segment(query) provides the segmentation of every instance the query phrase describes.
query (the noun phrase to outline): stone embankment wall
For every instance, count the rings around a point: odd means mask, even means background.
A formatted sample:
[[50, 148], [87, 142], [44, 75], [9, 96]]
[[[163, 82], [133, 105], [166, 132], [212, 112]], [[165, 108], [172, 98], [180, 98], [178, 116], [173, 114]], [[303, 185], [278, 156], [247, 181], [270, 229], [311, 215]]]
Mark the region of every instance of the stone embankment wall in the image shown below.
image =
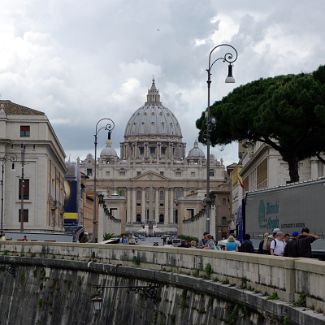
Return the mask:
[[[5, 242], [0, 244], [0, 301], [1, 305], [0, 314], [1, 324], [115, 324], [126, 321], [130, 324], [267, 324], [324, 324], [325, 276], [325, 263], [308, 259], [293, 259], [251, 254], [174, 248], [114, 245], [24, 242]], [[91, 312], [90, 300], [93, 294], [95, 285], [137, 285], [151, 282], [160, 284], [158, 301], [146, 298], [141, 293], [129, 292], [124, 289], [104, 289], [104, 307], [101, 313], [96, 315]], [[13, 267], [17, 268], [15, 278], [9, 271]]]

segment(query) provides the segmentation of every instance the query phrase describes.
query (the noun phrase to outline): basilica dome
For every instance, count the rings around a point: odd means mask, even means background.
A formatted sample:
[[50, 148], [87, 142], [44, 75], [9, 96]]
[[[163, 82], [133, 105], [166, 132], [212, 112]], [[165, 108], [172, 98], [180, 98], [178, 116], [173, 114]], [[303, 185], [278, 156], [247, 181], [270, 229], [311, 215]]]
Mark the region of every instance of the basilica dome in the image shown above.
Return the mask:
[[126, 140], [131, 137], [148, 136], [170, 136], [178, 138], [182, 138], [181, 128], [176, 118], [173, 113], [160, 102], [160, 97], [159, 92], [155, 85], [155, 81], [153, 79], [152, 85], [148, 92], [147, 96], [147, 100], [145, 104], [141, 107], [132, 115], [127, 124], [124, 135]]
[[194, 147], [190, 150], [188, 154], [187, 159], [194, 159], [205, 158], [205, 154], [204, 153], [198, 146], [198, 142], [196, 140], [194, 143]]
[[111, 140], [107, 140], [106, 145], [106, 147], [102, 149], [101, 154], [100, 152], [100, 157], [103, 158], [110, 159], [114, 158], [118, 158], [118, 156], [116, 152], [112, 146], [112, 142]]

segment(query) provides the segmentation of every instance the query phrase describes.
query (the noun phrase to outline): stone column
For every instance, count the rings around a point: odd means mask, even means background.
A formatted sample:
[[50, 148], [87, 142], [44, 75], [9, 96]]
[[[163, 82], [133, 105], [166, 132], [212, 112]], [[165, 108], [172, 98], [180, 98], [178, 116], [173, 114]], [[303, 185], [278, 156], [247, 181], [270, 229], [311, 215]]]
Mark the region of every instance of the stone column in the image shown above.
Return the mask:
[[168, 203], [169, 190], [166, 187], [165, 192], [165, 196], [164, 217], [164, 223], [169, 223], [169, 218]]
[[310, 177], [312, 179], [316, 179], [321, 176], [323, 175], [319, 175], [318, 170], [318, 160], [314, 157], [310, 159], [311, 169], [310, 168], [311, 172]]
[[153, 218], [153, 189], [154, 188], [150, 187], [149, 192], [149, 221], [154, 221], [152, 220]]
[[156, 192], [155, 197], [155, 222], [158, 223], [159, 221], [159, 189], [156, 189], [155, 194]]
[[136, 220], [136, 189], [134, 189], [136, 188], [132, 189], [132, 219], [135, 224]]
[[141, 219], [143, 223], [145, 220], [146, 214], [145, 216], [146, 212], [146, 202], [145, 197], [146, 193], [146, 189], [142, 189], [142, 195], [141, 210], [141, 216], [142, 214]]
[[127, 189], [127, 214], [126, 223], [132, 223], [132, 219], [130, 218], [132, 218], [131, 205], [131, 189]]
[[174, 221], [173, 215], [174, 213], [174, 206], [173, 199], [174, 201], [173, 193], [174, 195], [174, 190], [172, 187], [170, 190], [170, 208], [169, 219], [169, 223], [173, 223]]

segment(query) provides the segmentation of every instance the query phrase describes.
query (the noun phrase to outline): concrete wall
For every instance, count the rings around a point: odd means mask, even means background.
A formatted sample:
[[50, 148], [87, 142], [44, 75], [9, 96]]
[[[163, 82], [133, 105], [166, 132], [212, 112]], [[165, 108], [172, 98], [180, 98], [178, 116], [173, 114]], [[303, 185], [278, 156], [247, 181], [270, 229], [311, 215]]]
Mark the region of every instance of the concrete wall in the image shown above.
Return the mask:
[[[325, 262], [309, 259], [297, 259], [253, 254], [193, 249], [121, 245], [80, 244], [25, 242], [6, 242], [0, 242], [0, 250], [1, 254], [9, 255], [53, 258], [57, 259], [85, 261], [95, 260], [100, 263], [119, 264], [153, 270], [171, 272], [196, 276], [205, 276], [210, 272], [209, 277], [214, 280], [259, 292], [271, 296], [276, 294], [282, 300], [290, 303], [297, 302], [301, 304], [301, 300], [305, 300], [304, 305], [320, 312], [325, 312]], [[210, 268], [211, 272], [206, 271]]]

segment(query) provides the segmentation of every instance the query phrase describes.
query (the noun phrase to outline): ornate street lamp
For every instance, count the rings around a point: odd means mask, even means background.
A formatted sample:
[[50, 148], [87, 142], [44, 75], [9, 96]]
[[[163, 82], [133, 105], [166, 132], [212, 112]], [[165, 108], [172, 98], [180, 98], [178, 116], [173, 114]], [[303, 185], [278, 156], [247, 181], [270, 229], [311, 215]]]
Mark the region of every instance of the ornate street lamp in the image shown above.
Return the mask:
[[102, 307], [103, 298], [101, 296], [98, 295], [94, 296], [91, 300], [91, 302], [93, 306], [95, 313], [99, 313], [101, 311]]
[[[96, 187], [97, 177], [96, 173], [97, 165], [97, 141], [98, 133], [103, 129], [108, 131], [108, 140], [112, 139], [111, 138], [111, 133], [115, 126], [115, 124], [112, 119], [108, 118], [101, 118], [97, 123], [94, 138], [95, 136], [95, 140], [94, 144], [95, 146], [94, 177], [94, 195], [93, 216], [93, 235], [92, 242], [97, 242], [97, 196]], [[106, 121], [106, 125], [102, 126], [103, 127], [98, 128], [99, 124], [103, 121]]]
[[[228, 75], [226, 79], [225, 78], [225, 83], [234, 83], [235, 81], [232, 74], [232, 64], [237, 60], [238, 54], [236, 49], [232, 46], [228, 44], [221, 44], [216, 46], [210, 51], [209, 56], [208, 69], [206, 69], [208, 76], [207, 84], [208, 86], [208, 105], [206, 115], [207, 131], [206, 129], [207, 145], [207, 171], [206, 205], [206, 231], [210, 233], [210, 216], [211, 208], [210, 185], [210, 151], [211, 141], [210, 136], [211, 130], [211, 126], [215, 124], [216, 122], [214, 118], [211, 118], [210, 96], [211, 76], [211, 69], [216, 62], [220, 60], [228, 63]], [[212, 60], [211, 57], [214, 51], [220, 48], [227, 48], [227, 52], [222, 56]]]

